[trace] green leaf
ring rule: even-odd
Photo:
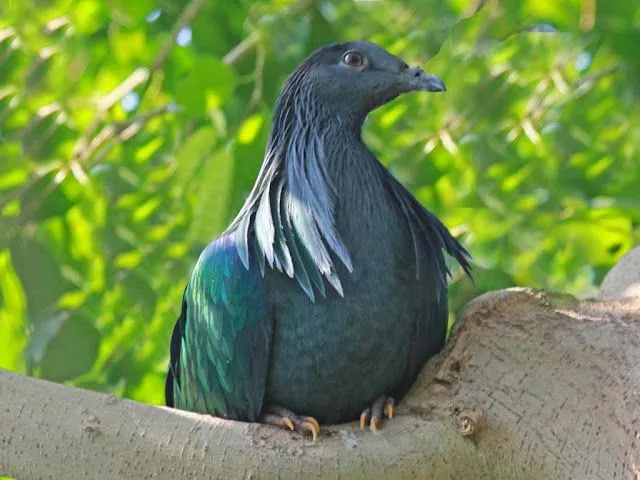
[[[138,0],[134,2],[126,0],[110,0],[109,4],[110,4],[112,12],[118,16],[125,15],[131,23],[135,24],[142,23],[146,16],[150,14],[158,5],[156,1],[152,0]]]
[[[35,220],[43,220],[52,217],[63,216],[77,201],[71,193],[68,193],[70,184],[74,182],[73,177],[67,176],[63,182],[58,171],[53,171],[37,179],[31,188],[27,189],[26,193],[22,197],[22,212]]]
[[[211,127],[207,126],[201,128],[187,138],[182,146],[181,146],[176,159],[177,166],[176,171],[176,178],[181,185],[186,187],[193,177],[200,169],[214,144],[216,137],[216,131]]]
[[[236,78],[233,70],[216,57],[202,55],[196,58],[194,62],[193,70],[183,81],[179,82],[175,95],[177,102],[185,108],[187,114],[198,117],[205,115],[208,109],[221,106],[229,100],[235,88]]]
[[[62,321],[61,325],[57,325],[48,332],[54,334],[49,338],[44,334],[42,343],[46,343],[42,360],[39,364],[41,377],[58,382],[66,381],[81,375],[90,370],[97,356],[101,338],[99,332],[90,320],[78,314],[71,314]],[[51,319],[42,323],[46,327],[50,322],[57,323],[57,320]],[[34,346],[34,351],[39,352]]]
[[[0,368],[16,371],[24,372],[25,367],[23,353],[26,343],[26,334],[27,330],[26,319],[26,298],[20,281],[11,263],[11,257],[8,250],[0,251]]]
[[[12,264],[26,294],[29,317],[32,322],[37,322],[42,312],[48,311],[57,303],[57,299],[72,287],[62,276],[59,264],[49,248],[36,240],[23,237],[19,237],[12,242],[10,249]]]
[[[194,209],[194,217],[189,229],[189,237],[192,242],[209,242],[214,236],[223,230],[228,220],[231,191],[233,187],[234,159],[232,152],[226,150],[217,152],[206,163],[196,189],[196,193]]]
[[[97,31],[105,23],[107,19],[105,10],[103,8],[103,2],[98,2],[91,0],[80,0],[68,11],[75,29],[76,29],[83,34],[91,34]]]
[[[253,143],[261,128],[264,122],[264,117],[261,113],[257,113],[247,118],[242,124],[237,135],[238,143],[243,144],[248,144]]]

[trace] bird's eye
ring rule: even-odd
[[[351,67],[356,67],[354,68],[360,67],[364,64],[364,60],[363,56],[359,53],[355,51],[348,51],[343,57],[343,62],[347,65]]]

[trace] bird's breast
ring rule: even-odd
[[[407,347],[412,338],[421,308],[419,290],[411,264],[413,260],[410,234],[403,223],[402,215],[382,193],[375,201],[371,198],[350,199],[336,204],[336,227],[351,255],[354,269],[351,274],[335,259],[344,292],[343,298],[327,285],[327,297],[311,302],[294,280],[276,272],[266,276],[275,318],[274,341],[267,393],[271,400],[328,422],[347,419],[382,393],[390,393],[406,376],[408,360]]]

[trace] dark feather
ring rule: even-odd
[[[448,276],[450,272],[444,258],[438,252],[443,250],[457,260],[463,268],[466,274],[471,277],[470,254],[451,234],[438,218],[422,206],[408,190],[387,170],[379,163],[380,176],[386,180],[385,184],[402,209],[412,236],[414,250],[416,257],[416,278],[420,277],[419,264],[419,243],[424,244],[434,260],[435,272],[429,272],[429,274],[435,273],[439,281],[437,285],[437,289],[446,289]]]
[[[320,116],[314,109],[320,108],[320,104],[310,97],[303,74],[297,72],[285,85],[277,103],[272,131],[268,144],[264,162],[255,185],[242,209],[227,231],[234,234],[238,251],[244,265],[248,268],[249,237],[253,236],[270,267],[275,267],[296,278],[309,297],[315,299],[309,279],[313,279],[313,283],[324,296],[324,283],[317,280],[323,278],[342,296],[342,285],[330,252],[334,252],[349,272],[353,270],[351,257],[335,227],[334,217],[335,189],[328,174],[321,137],[312,121]],[[286,173],[286,181],[279,177]],[[308,256],[312,261],[302,261]]]
[[[183,298],[181,313],[174,326],[171,338],[170,347],[170,358],[169,369],[165,384],[165,398],[167,406],[171,407],[175,407],[174,394],[174,382],[179,384],[180,380],[180,353],[181,343],[183,336],[184,328],[184,324],[186,317],[186,304]]]

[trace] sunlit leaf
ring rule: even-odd
[[[257,136],[258,132],[264,121],[264,118],[262,114],[255,114],[248,118],[247,118],[241,126],[239,131],[237,137],[238,142],[242,144],[248,144],[253,142]]]
[[[0,251],[0,368],[24,372],[24,360],[23,351],[26,345],[27,326],[25,321],[26,305],[26,299],[20,281],[12,267],[10,254],[8,250]]]
[[[201,116],[205,114],[208,108],[219,107],[229,99],[234,90],[236,81],[234,71],[220,60],[211,56],[199,56],[194,63],[194,69],[180,84],[179,88],[176,92],[176,99],[189,115]]]

